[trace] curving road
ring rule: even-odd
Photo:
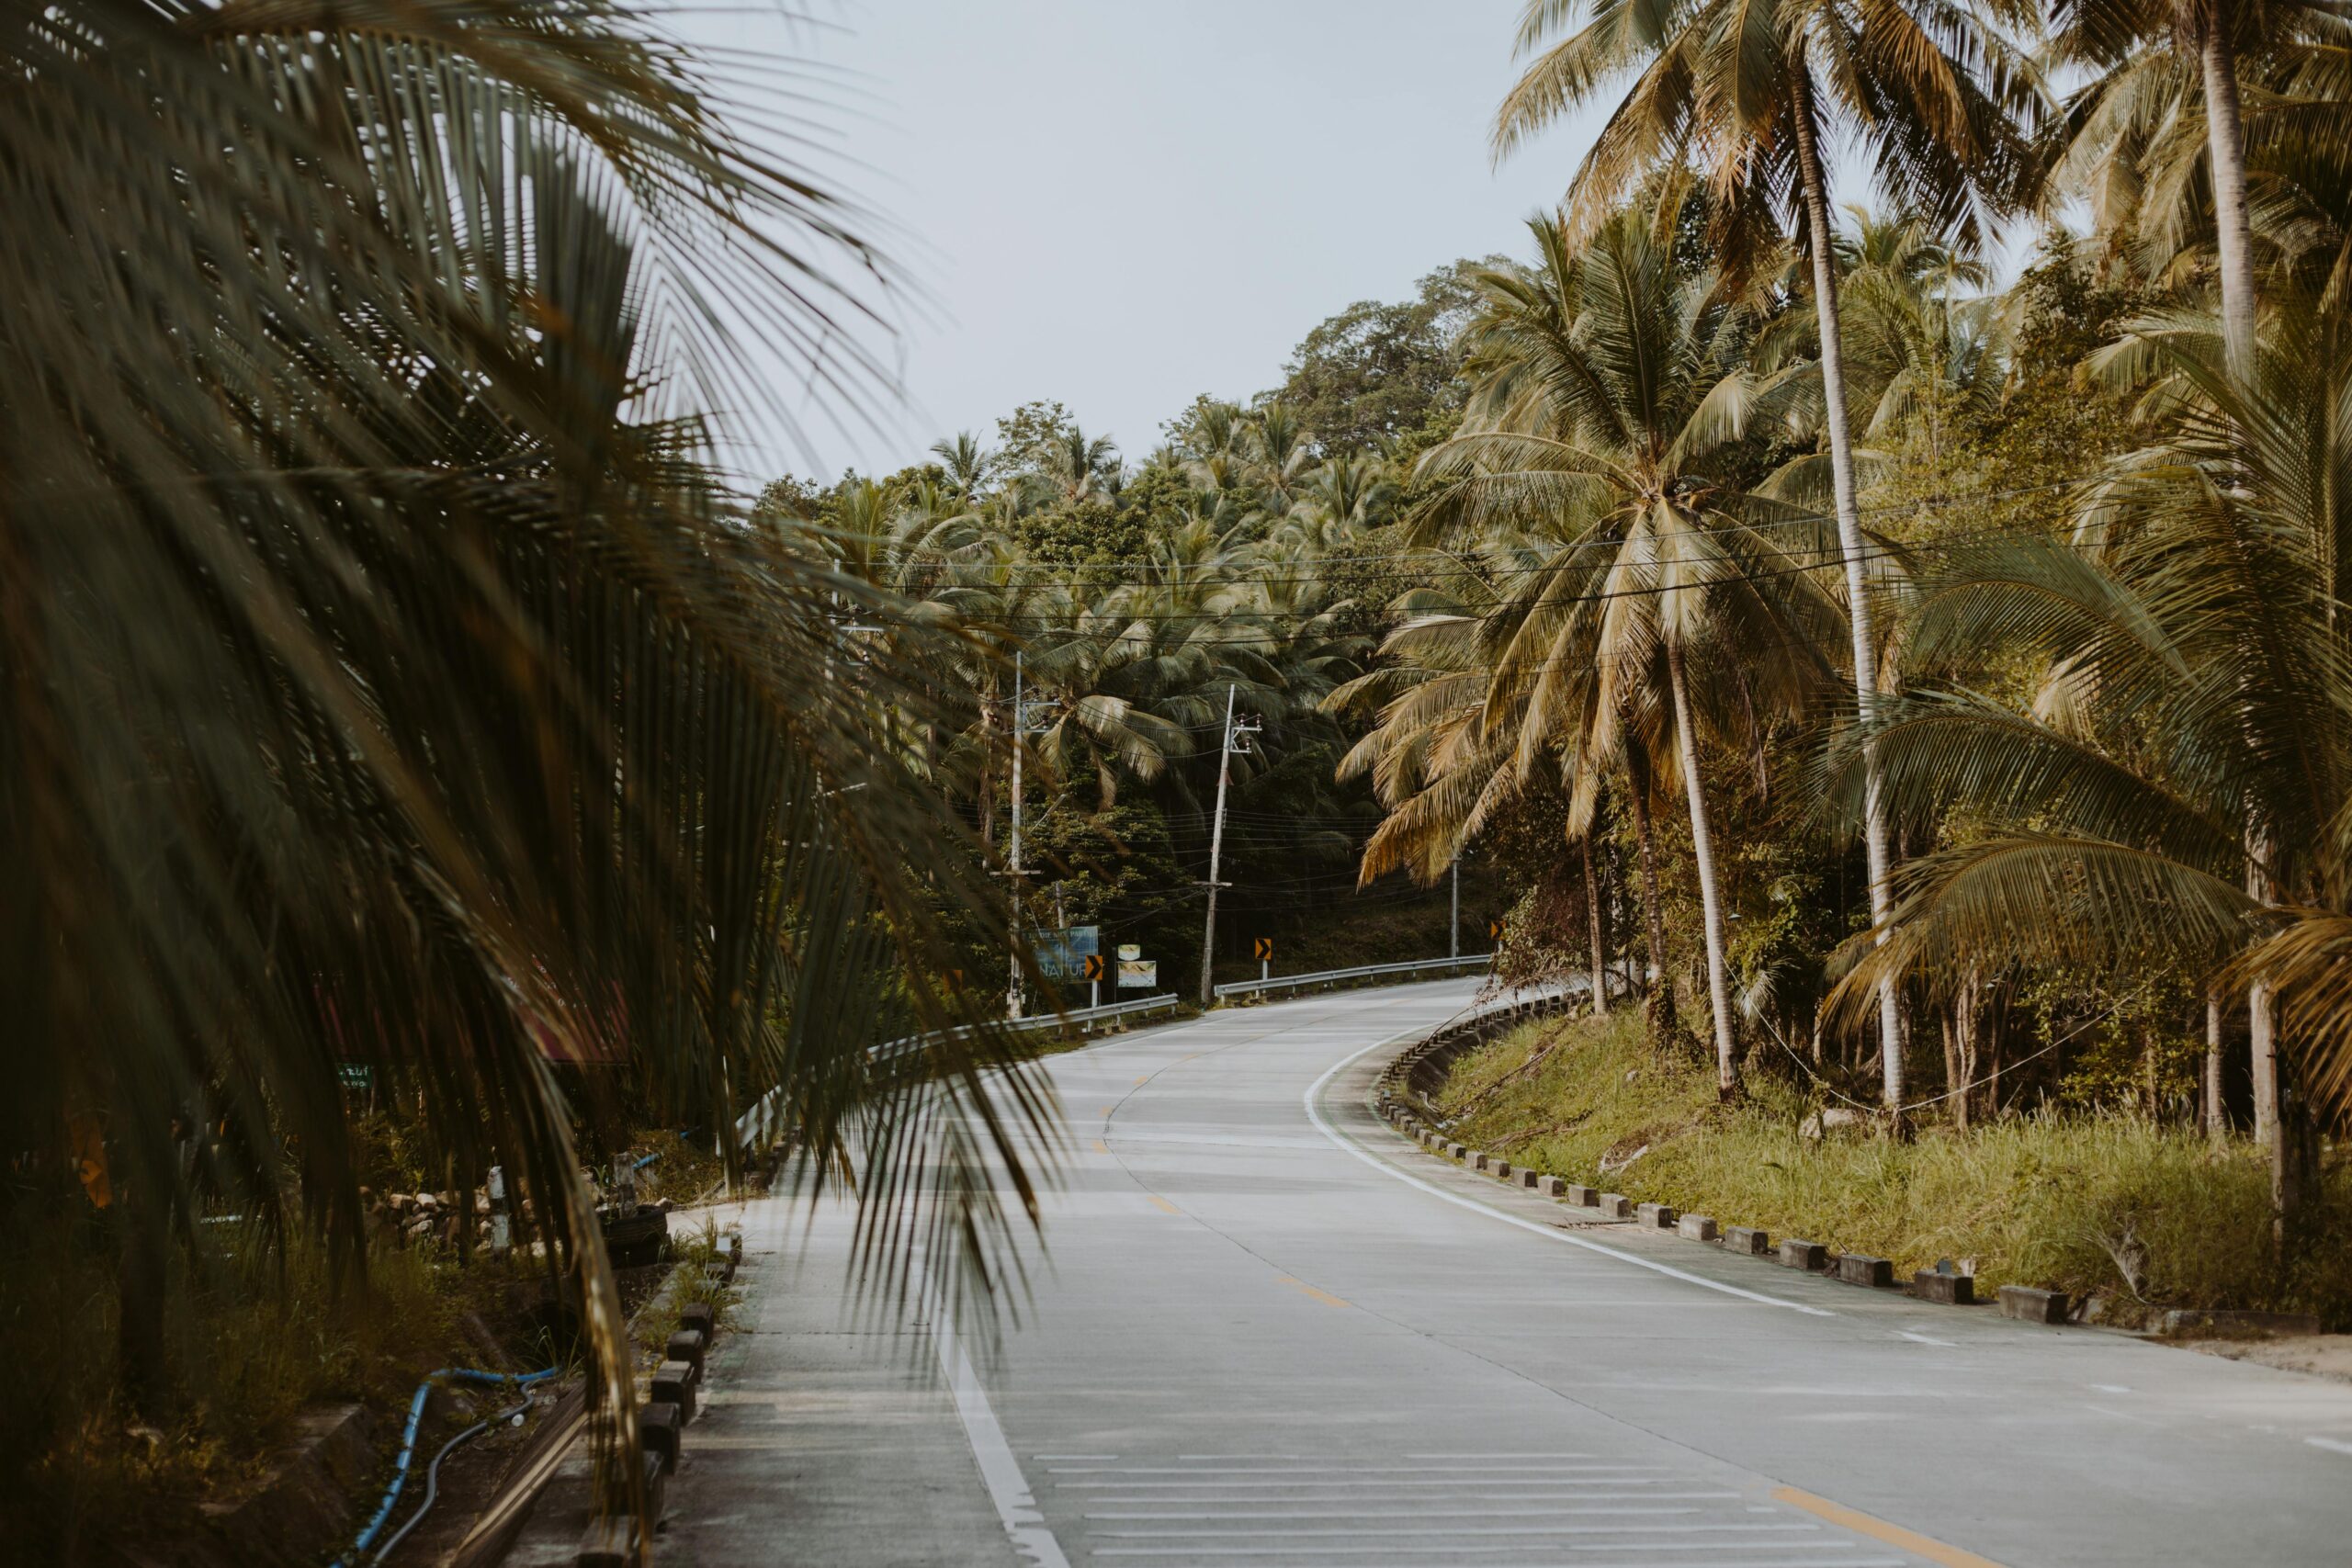
[[[974,1332],[857,1313],[841,1292],[851,1236],[843,1213],[774,1200],[747,1208],[746,1332],[725,1340],[671,1496],[662,1560],[709,1564],[1475,1564],[1500,1568],[1894,1568],[1897,1565],[2327,1565],[2352,1562],[2352,1387],[2180,1351],[2097,1330],[2042,1328],[1843,1286],[1668,1236],[1645,1235],[1442,1165],[1385,1129],[1365,1108],[1372,1077],[1393,1046],[1456,1014],[1476,987],[1453,982],[1282,1002],[1115,1040],[1048,1064],[1075,1138],[1019,1319],[992,1353]]]

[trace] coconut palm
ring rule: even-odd
[[[1983,206],[2007,208],[2021,200],[2032,165],[2024,134],[2040,109],[2030,79],[2000,38],[1953,0],[1904,0],[1866,7],[1834,0],[1792,0],[1761,6],[1736,0],[1671,0],[1662,6],[1609,0],[1528,0],[1517,48],[1532,60],[1498,110],[1492,140],[1498,157],[1616,80],[1631,81],[1578,169],[1566,211],[1577,238],[1595,231],[1633,188],[1666,171],[1693,169],[1707,191],[1711,243],[1736,271],[1766,254],[1766,237],[1792,225],[1810,262],[1837,525],[1845,566],[1855,695],[1865,716],[1876,706],[1878,645],[1859,508],[1825,147],[1843,134],[1860,145],[1885,196],[1941,229],[1975,236]],[[1903,1101],[1902,1029],[1893,987],[1880,999],[1883,1091],[1890,1110]],[[1882,919],[1888,903],[1889,841],[1884,812],[1873,806],[1862,817],[1874,918]]]
[[[2166,141],[2158,116],[2193,130],[2201,127],[2225,341],[2243,375],[2253,361],[2257,324],[2256,262],[2250,207],[2240,63],[2344,19],[2342,6],[2326,0],[2137,0],[2128,4],[2057,0],[2051,6],[2050,35],[2053,62],[2092,74],[2068,116],[2089,133],[2076,162],[2096,157],[2105,146]],[[2183,62],[2194,59],[2197,102],[2189,103]],[[2175,169],[2187,168],[2177,134],[2170,137]]]
[[[2340,316],[2291,293],[2278,299],[2251,380],[2235,375],[2225,320],[2181,317],[2139,322],[2134,373],[2152,370],[2170,426],[2163,442],[2130,457],[2087,503],[2075,538],[1991,542],[1956,552],[1924,581],[1909,655],[1924,675],[2019,654],[2043,673],[2031,707],[2010,707],[1951,682],[1886,713],[1875,736],[1892,799],[1903,811],[1964,811],[1986,831],[1923,858],[1906,870],[1889,942],[1863,956],[1840,995],[1896,971],[1955,976],[1973,967],[2056,964],[2125,987],[2153,959],[2255,987],[2257,1010],[2273,992],[2302,1049],[2282,1090],[2257,1030],[2256,1101],[2286,1134],[2271,1139],[2282,1235],[2301,1194],[2298,1097],[2342,1110],[2352,1080],[2352,1005],[2342,976],[2352,872],[2343,832],[2352,797],[2352,651],[2340,618],[2351,536],[2335,476],[2350,457],[2336,411],[2352,387],[2352,341]],[[1850,755],[1836,786],[1849,810],[1857,795]]]
[[[1560,750],[1578,758],[1581,815],[1604,761],[1647,755],[1635,732],[1653,722],[1669,735],[1690,821],[1704,927],[1708,988],[1720,1092],[1736,1093],[1737,1074],[1724,909],[1700,749],[1702,724],[1729,730],[1732,708],[1771,714],[1800,709],[1825,671],[1815,649],[1842,626],[1786,535],[1755,528],[1738,475],[1754,461],[1746,429],[1774,392],[1746,367],[1756,317],[1725,293],[1720,274],[1682,262],[1640,214],[1625,214],[1577,246],[1564,223],[1536,222],[1537,266],[1481,276],[1482,308],[1465,331],[1465,375],[1473,387],[1462,433],[1425,457],[1420,474],[1445,486],[1415,520],[1418,537],[1508,527],[1519,561],[1498,582],[1498,603],[1480,631],[1495,645],[1487,721],[1510,716],[1522,760]],[[1740,692],[1735,704],[1709,704],[1699,682],[1712,673]]]
[[[938,457],[956,492],[969,502],[978,502],[981,489],[995,470],[997,455],[984,447],[976,434],[962,431],[954,436],[934,442],[930,450]]]
[[[274,1235],[310,1225],[346,1265],[363,1259],[363,1221],[337,1065],[357,1061],[421,1104],[466,1186],[501,1161],[570,1259],[597,1358],[601,1450],[634,1457],[630,1349],[580,1163],[568,1090],[626,1071],[663,1114],[722,1126],[769,1085],[820,1169],[857,1173],[868,1260],[888,1261],[922,1231],[982,1269],[1001,1224],[976,1142],[1044,1109],[1024,1084],[991,1088],[1002,1045],[952,1038],[923,1066],[873,1064],[883,996],[909,996],[916,1021],[949,1020],[910,868],[936,869],[988,908],[987,892],[924,852],[956,829],[893,775],[846,683],[818,679],[834,648],[834,595],[888,615],[888,602],[742,522],[714,477],[708,410],[729,404],[729,343],[749,326],[848,398],[867,396],[882,370],[838,344],[857,299],[823,280],[869,265],[854,213],[796,170],[748,155],[685,55],[631,7],[420,4],[335,11],[66,0],[11,11],[0,165],[10,216],[0,261],[13,309],[0,330],[0,846],[20,876],[5,968],[17,1077],[0,1120],[11,1150],[76,1149],[120,1221],[122,1370],[135,1399],[164,1398],[162,1258],[194,1201],[179,1126],[208,1127],[202,1179]],[[863,687],[923,701],[910,669],[880,662]]]

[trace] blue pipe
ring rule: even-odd
[[[641,1169],[657,1161],[661,1156],[660,1151],[656,1151],[634,1161],[632,1170]]]
[[[396,1473],[376,1514],[356,1540],[351,1549],[336,1560],[335,1568],[351,1568],[356,1560],[364,1556],[392,1513],[406,1480],[413,1454],[416,1437],[429,1392],[435,1383],[446,1380],[497,1386],[525,1387],[556,1376],[559,1367],[526,1374],[504,1374],[471,1369],[446,1368],[433,1371],[419,1384],[413,1395],[396,1464]]]

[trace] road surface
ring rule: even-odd
[[[978,1327],[861,1313],[842,1292],[850,1235],[844,1211],[773,1199],[747,1209],[746,1329],[725,1340],[671,1496],[662,1562],[731,1564],[1481,1565],[1490,1568],[1894,1568],[1897,1565],[2326,1565],[2352,1563],[2352,1387],[2080,1329],[2040,1327],[1855,1288],[1624,1226],[1561,1228],[1581,1213],[1441,1164],[1370,1116],[1366,1093],[1389,1049],[1458,1013],[1476,987],[1451,982],[1314,998],[1212,1016],[1051,1060],[1073,1142],[1019,1316],[992,1352]]]

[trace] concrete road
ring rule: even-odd
[[[1369,1115],[1366,1092],[1388,1049],[1456,1014],[1476,987],[1455,982],[1285,1002],[1125,1038],[1050,1063],[1074,1139],[1019,1318],[992,1353],[974,1324],[878,1325],[842,1294],[850,1235],[843,1213],[773,1200],[747,1210],[746,1327],[726,1342],[672,1496],[662,1560],[709,1564],[1475,1564],[1498,1568],[1743,1568],[2352,1563],[2352,1387],[2167,1348],[2098,1330],[2033,1326],[1815,1279],[1677,1238],[1640,1234],[1438,1163]]]

